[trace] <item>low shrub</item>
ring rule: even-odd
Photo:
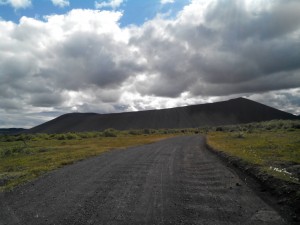
[[[66,140],[67,139],[65,134],[56,134],[55,137],[55,139],[60,140]]]
[[[217,126],[216,131],[223,131],[224,130],[223,127],[218,127]]]
[[[114,129],[111,128],[104,130],[103,135],[104,133],[104,137],[117,137],[117,131]]]
[[[143,134],[143,131],[141,130],[130,130],[128,133],[131,135],[139,135]]]
[[[77,134],[73,133],[67,133],[65,136],[67,140],[79,139],[79,136]]]
[[[237,133],[232,137],[237,138],[245,138],[245,134],[243,132],[239,132]]]
[[[6,157],[19,154],[25,154],[29,153],[29,149],[28,151],[24,146],[18,145],[19,146],[8,147],[1,149],[0,150],[0,157]]]

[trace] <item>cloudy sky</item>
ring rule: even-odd
[[[32,127],[67,112],[93,112],[104,113],[141,110],[171,107],[218,101],[243,96],[294,114],[300,115],[300,0],[294,0],[123,0],[0,0],[0,127]]]

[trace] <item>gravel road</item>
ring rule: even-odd
[[[121,150],[114,150],[93,158],[76,163],[50,173],[35,181],[18,188],[13,191],[0,194],[0,225],[18,224],[23,225],[36,225],[53,224],[59,225],[92,224],[102,225],[117,224],[131,225],[154,224],[184,224],[188,225],[197,224],[205,225],[232,224],[274,225],[285,224],[279,214],[262,200],[250,189],[243,182],[233,171],[229,169],[214,155],[205,148],[204,138],[198,136],[186,136],[168,139],[152,144]]]

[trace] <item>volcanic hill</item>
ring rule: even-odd
[[[208,126],[213,126],[235,124],[265,121],[276,119],[297,119],[297,116],[279,110],[259,103],[254,101],[243,98],[239,98],[220,102],[180,107],[167,109],[129,112],[107,114],[87,113],[73,113],[65,114],[45,123],[32,128],[27,131],[30,133],[56,133],[71,132],[94,131],[101,131],[110,128],[121,130],[138,129],[186,128],[190,128]]]

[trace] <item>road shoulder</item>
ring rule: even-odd
[[[218,156],[221,160],[224,163],[237,173],[240,178],[265,201],[269,204],[275,207],[276,210],[291,224],[298,224],[300,220],[300,200],[298,195],[297,197],[297,192],[300,188],[297,184],[282,180],[262,172],[258,167],[240,158],[233,156],[229,155],[224,152],[214,148],[208,144],[205,137],[205,144],[207,149],[211,152]]]

